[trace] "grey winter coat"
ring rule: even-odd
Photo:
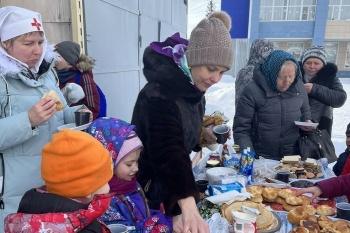
[[[53,64],[48,63],[43,59],[36,80],[34,74],[22,65],[16,62],[0,53],[0,127],[1,131],[0,136],[0,151],[3,155],[0,159],[0,170],[4,172],[4,184],[2,196],[5,208],[0,210],[0,232],[3,232],[3,220],[6,215],[17,212],[19,202],[26,191],[32,188],[43,185],[44,183],[41,177],[41,151],[43,146],[50,141],[53,134],[57,132],[57,127],[65,124],[74,122],[74,112],[83,106],[68,107],[64,98],[58,87],[58,80],[53,71]],[[53,117],[46,122],[33,128],[29,122],[28,111],[33,105],[40,101],[43,94],[52,89],[57,92],[65,108],[65,109],[56,113]],[[46,50],[53,57],[53,51]],[[4,163],[3,168],[1,165],[2,158]]]
[[[312,119],[319,124],[318,128],[321,130],[326,129],[330,136],[332,131],[333,117],[333,108],[338,108],[344,105],[347,98],[347,95],[339,79],[336,75],[338,69],[336,65],[328,62],[309,82],[313,84],[312,90],[308,95],[311,112]],[[304,77],[304,70],[302,70],[303,78],[303,82],[307,83]]]
[[[239,145],[243,149],[249,147],[255,152],[257,156],[261,156],[267,159],[279,160],[285,155],[290,155],[295,153],[296,149],[296,143],[299,136],[299,128],[295,125],[294,121],[305,121],[311,119],[311,116],[306,91],[301,80],[297,82],[286,91],[282,93],[273,92],[272,88],[268,84],[266,79],[260,69],[260,65],[256,65],[254,72],[253,79],[245,88],[236,109],[236,113],[234,118],[233,131],[234,142]]]

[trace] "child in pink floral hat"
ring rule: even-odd
[[[112,178],[109,182],[110,190],[114,195],[111,201],[108,209],[100,219],[107,224],[118,223],[135,227],[135,231],[150,232],[173,232],[173,219],[158,211],[152,210],[148,207],[144,193],[142,189],[136,180],[136,174],[138,170],[138,160],[143,146],[141,141],[135,132],[135,126],[116,118],[99,118],[90,124],[86,131],[102,143],[105,148],[107,148],[113,161],[114,167],[113,169],[114,173]]]

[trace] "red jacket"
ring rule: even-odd
[[[316,185],[320,187],[322,194],[320,197],[328,198],[340,196],[345,195],[350,195],[350,172],[349,174],[343,175],[337,177],[333,177],[316,183]]]
[[[76,232],[91,232],[110,233],[110,231],[105,224],[99,221],[98,218],[105,212],[109,205],[111,198],[112,197],[108,194],[95,195],[92,201],[88,204],[79,203],[74,200],[50,193],[42,193],[40,189],[33,189],[26,192],[19,205],[18,213],[9,214],[4,220],[5,226],[5,232],[10,233],[20,232],[24,233],[39,232],[53,232],[57,233]]]

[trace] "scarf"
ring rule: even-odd
[[[75,70],[67,69],[66,70],[62,70],[58,71],[57,72],[59,78],[59,82],[62,83],[64,83],[70,79],[76,76],[79,71]]]
[[[108,182],[110,186],[110,193],[113,192],[114,192],[118,195],[125,195],[130,193],[136,190],[137,188],[136,175],[131,181],[127,181],[119,179],[116,175],[113,175],[112,179]]]

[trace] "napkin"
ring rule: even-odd
[[[253,196],[252,194],[248,192],[244,192],[240,193],[238,191],[234,190],[231,191],[222,193],[217,195],[211,196],[206,198],[207,200],[214,204],[220,205],[224,203],[230,204],[231,203],[235,201],[243,201]]]

